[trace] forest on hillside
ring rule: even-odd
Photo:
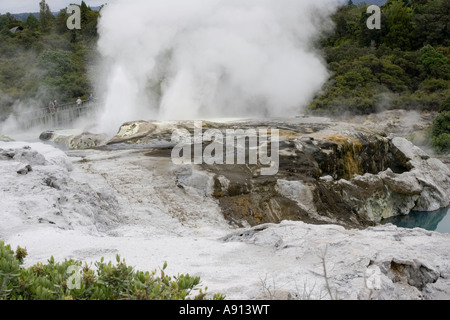
[[[381,29],[367,29],[366,22],[369,16],[366,5],[362,4],[357,6],[350,1],[346,6],[341,6],[333,17],[335,25],[334,33],[324,38],[320,44],[332,75],[322,90],[308,108],[316,114],[366,114],[391,109],[431,110],[440,112],[432,129],[434,145],[438,151],[449,151],[450,145],[450,0],[388,0],[382,8]]]
[[[66,22],[69,16],[64,8],[55,16],[46,2],[42,0],[39,4],[40,8],[39,18],[30,13],[22,22],[9,13],[0,15],[0,115],[10,112],[13,105],[19,101],[29,106],[44,106],[51,100],[57,100],[61,103],[76,101],[77,97],[87,98],[92,91],[91,80],[91,73],[95,71],[97,58],[96,43],[98,38],[97,27],[99,12],[92,9],[86,5],[84,0],[81,4],[81,22],[84,27],[80,30],[68,30]]]
[[[333,33],[324,35],[318,45],[324,56],[331,74],[330,78],[308,107],[309,112],[320,115],[365,114],[396,108],[434,111],[439,112],[433,128],[434,144],[438,151],[450,150],[450,0],[388,0],[382,7],[381,29],[368,30],[366,23],[369,16],[365,3],[356,5],[350,0],[347,5],[340,6],[332,18],[335,25]],[[85,98],[93,91],[92,78],[98,67],[98,53],[96,49],[97,35],[97,23],[100,13],[81,2],[82,30],[68,30],[66,23],[68,16],[64,8],[57,16],[53,15],[47,3],[43,0],[40,3],[40,13],[38,18],[32,14],[22,21],[7,13],[0,16],[0,116],[11,112],[14,104],[19,101],[33,105],[44,105],[50,100],[56,99],[62,103],[75,101],[79,97]],[[24,29],[12,33],[11,29],[19,26]]]
[[[335,25],[334,33],[320,43],[330,70],[333,74],[322,92],[310,106],[313,111],[340,114],[344,111],[360,114],[366,114],[389,108],[401,108],[425,110],[438,110],[443,106],[449,108],[450,98],[450,35],[450,1],[438,0],[389,0],[382,8],[381,30],[369,30],[366,25],[368,16],[365,5],[356,6],[351,4],[340,7],[333,17]]]

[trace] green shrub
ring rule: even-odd
[[[428,76],[436,77],[440,77],[447,78],[449,70],[448,65],[449,61],[441,52],[436,50],[435,48],[430,45],[427,45],[420,49],[421,56],[419,61],[424,68]]]
[[[442,134],[446,133],[450,133],[450,111],[445,111],[438,114],[433,123],[433,127],[432,132],[433,136],[436,137]]]
[[[438,152],[446,152],[450,151],[450,133],[445,133],[433,138],[433,145]]]
[[[446,152],[450,151],[450,111],[444,111],[439,114],[436,118],[433,123],[432,131],[433,139],[433,145],[438,152]]]
[[[95,264],[95,268],[91,268],[86,264],[71,259],[57,264],[52,256],[46,264],[39,263],[28,268],[21,266],[27,254],[26,249],[18,247],[15,253],[4,241],[0,241],[0,300],[149,300],[187,300],[191,299],[202,300],[206,299],[207,293],[207,288],[199,288],[201,278],[192,276],[188,274],[171,277],[165,274],[167,263],[160,269],[160,275],[157,275],[157,270],[150,272],[139,271],[128,265],[116,255],[116,265],[111,262],[105,263],[103,258]],[[225,298],[220,294],[216,294],[211,298],[216,300]]]
[[[450,111],[450,95],[448,95],[441,104],[440,107],[439,111],[442,112],[446,111]]]

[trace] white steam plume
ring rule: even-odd
[[[325,63],[311,45],[324,30],[332,28],[329,16],[335,9],[337,0],[119,0],[102,8],[99,26],[100,39],[98,45],[106,66],[107,73],[101,81],[105,86],[105,109],[100,119],[100,131],[113,132],[125,121],[144,119],[175,120],[235,117],[291,116],[299,113],[329,77]]]

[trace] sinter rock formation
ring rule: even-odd
[[[0,194],[2,201],[2,211],[0,215],[0,238],[13,246],[26,247],[29,253],[25,261],[27,266],[46,261],[52,256],[58,261],[71,258],[80,259],[89,264],[104,257],[106,261],[114,261],[116,254],[125,257],[129,265],[141,270],[152,270],[167,260],[170,274],[189,272],[201,277],[211,293],[221,292],[229,299],[447,299],[450,295],[450,235],[417,228],[407,229],[386,225],[364,228],[348,228],[334,224],[325,224],[318,209],[316,213],[322,224],[308,224],[304,222],[283,220],[279,223],[265,223],[246,228],[235,228],[228,223],[222,214],[224,205],[220,198],[252,196],[252,192],[233,195],[217,195],[216,179],[222,180],[224,193],[234,188],[214,173],[214,168],[175,165],[167,156],[171,148],[162,148],[163,141],[158,141],[159,149],[122,149],[117,145],[97,150],[69,150],[64,152],[44,143],[0,142]],[[275,184],[267,177],[267,194],[274,193],[276,203],[287,205],[294,203],[314,219],[308,208],[314,208],[315,194],[307,184],[298,180],[288,180],[286,171],[280,170],[280,177]],[[425,180],[433,178],[422,174],[426,164],[432,167],[435,163],[413,148],[401,152],[411,158],[408,175],[415,174],[418,183],[409,185],[407,190],[419,198],[434,199],[419,191]],[[397,192],[405,187],[390,180],[392,174],[387,171],[386,175],[376,174]],[[329,178],[322,179],[337,184],[348,181],[364,189],[357,181]],[[398,149],[411,145],[401,140],[391,139]],[[33,169],[22,173],[17,171],[28,166]],[[263,181],[258,181],[254,187],[263,188]],[[336,202],[345,203],[345,199],[336,197]],[[430,189],[427,194],[437,192]]]
[[[440,161],[433,158],[404,138],[367,128],[361,125],[331,120],[323,118],[299,117],[294,119],[246,120],[227,122],[201,122],[200,135],[208,130],[217,130],[223,134],[225,144],[226,129],[242,129],[244,133],[262,128],[279,130],[279,168],[275,175],[261,175],[261,171],[265,166],[261,164],[216,164],[183,164],[175,174],[174,181],[181,188],[194,186],[209,197],[216,198],[225,217],[232,224],[238,226],[253,226],[263,223],[277,223],[284,220],[299,220],[309,223],[325,224],[334,223],[349,227],[364,227],[376,224],[384,218],[407,214],[412,211],[431,211],[450,206],[450,169]],[[111,150],[125,148],[148,149],[148,156],[166,157],[170,159],[172,149],[178,142],[200,144],[203,151],[213,141],[211,137],[196,142],[195,124],[191,121],[163,122],[136,121],[123,124],[117,135],[100,148]],[[173,131],[182,129],[186,136],[174,141],[172,137]]]

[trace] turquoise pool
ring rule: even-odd
[[[382,220],[382,224],[391,223],[400,227],[409,228],[413,228],[418,227],[433,231],[444,233],[450,233],[450,208],[447,208],[432,212],[413,212],[407,215],[403,216],[398,216]]]

